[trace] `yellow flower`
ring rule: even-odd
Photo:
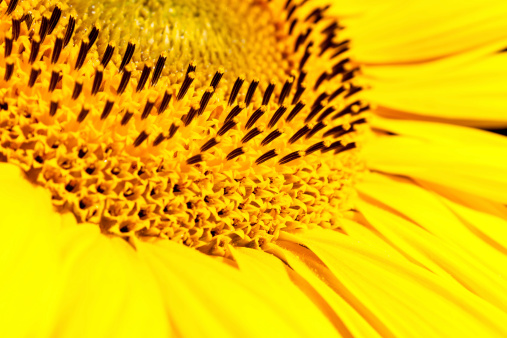
[[[237,336],[505,336],[507,315],[507,209],[507,139],[472,127],[505,127],[505,55],[507,6],[502,2],[364,1],[353,4],[312,0],[192,1],[63,1],[13,0],[0,3],[0,217],[1,315],[0,336],[96,337]]]

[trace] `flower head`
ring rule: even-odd
[[[97,6],[88,1],[74,1],[65,5],[59,4],[37,11],[41,16],[40,27],[17,26],[9,20],[13,51],[25,45],[30,47],[11,66],[16,75],[3,78],[9,86],[3,99],[11,112],[3,124],[12,128],[2,146],[8,161],[18,163],[33,180],[51,190],[53,202],[61,211],[72,211],[80,222],[96,223],[104,231],[129,239],[152,237],[166,238],[224,256],[225,244],[258,248],[269,243],[281,231],[314,227],[337,228],[342,213],[351,208],[349,196],[362,166],[356,150],[366,129],[368,105],[357,97],[362,88],[354,79],[357,69],[347,55],[349,41],[339,38],[341,28],[336,20],[324,14],[328,8],[305,4],[279,8],[282,4],[230,2],[208,8],[197,3],[104,2]],[[117,28],[119,17],[131,24]],[[5,55],[13,61],[15,54]]]
[[[441,114],[438,95],[414,94],[417,89],[449,82],[486,67],[505,41],[505,34],[492,34],[484,40],[472,29],[469,40],[423,51],[417,48],[440,43],[427,32],[393,34],[405,21],[379,27],[379,32],[367,28],[390,14],[394,3],[345,6],[319,1],[154,1],[12,1],[0,4],[0,31],[0,158],[5,188],[0,223],[7,237],[18,240],[5,246],[6,262],[37,266],[20,282],[15,271],[5,285],[24,297],[3,301],[15,309],[5,330],[16,327],[17,311],[31,298],[34,306],[23,334],[76,336],[84,317],[89,324],[83,335],[202,335],[253,334],[324,336],[335,334],[361,336],[382,335],[505,334],[507,284],[501,272],[507,267],[507,242],[502,239],[507,225],[505,163],[490,155],[505,157],[505,138],[482,131],[435,122],[407,121],[406,117],[505,127],[505,118],[491,111],[483,117],[468,112]],[[478,20],[463,16],[465,24],[452,21],[440,31],[463,27]],[[405,5],[404,14],[430,8],[430,3]],[[393,39],[364,43],[366,34],[375,37],[384,31]],[[39,278],[42,292],[35,292],[33,281]],[[399,53],[391,51],[389,43],[397,44]],[[44,308],[47,312],[44,318],[35,318]],[[480,18],[492,16],[488,9]],[[448,94],[460,97],[460,90]]]

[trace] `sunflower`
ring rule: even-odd
[[[507,6],[501,1],[365,1],[348,3],[312,0],[70,1],[13,0],[0,2],[0,196],[2,320],[0,336],[96,337],[241,336],[507,336],[507,209],[507,139],[473,127],[507,127],[505,112],[505,55]]]

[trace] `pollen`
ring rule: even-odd
[[[57,2],[12,0],[0,3],[0,26],[3,31],[0,47],[0,160],[16,164],[23,169],[29,180],[50,190],[55,208],[61,212],[72,212],[80,223],[95,223],[105,234],[122,237],[134,245],[136,241],[157,238],[175,241],[213,255],[228,255],[227,245],[265,248],[281,232],[315,227],[338,228],[340,216],[354,207],[354,185],[365,168],[360,157],[362,141],[368,128],[369,105],[361,99],[362,86],[356,76],[360,70],[349,58],[349,41],[341,38],[341,27],[334,17],[326,15],[327,7],[316,7],[305,1],[79,1]]]

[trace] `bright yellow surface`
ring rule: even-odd
[[[15,0],[0,4],[0,88],[0,286],[0,337],[328,337],[337,336],[354,337],[483,337],[506,336],[507,202],[507,142],[504,136],[450,124],[505,126],[504,54],[495,53],[507,45],[504,1],[334,1],[328,9],[326,1],[214,2],[106,1],[96,5],[89,1],[57,2],[64,13],[54,32],[46,36],[32,65],[29,53],[39,42],[39,29],[54,10],[55,2],[29,0],[20,2],[10,15],[3,14]],[[317,123],[305,121],[319,95],[326,94],[322,109],[350,109],[335,119],[325,116],[326,125],[312,138],[288,142],[301,128],[313,129]],[[306,89],[300,99],[307,105],[291,122],[283,118],[268,125],[282,104],[282,86],[292,84],[283,105],[293,110],[301,75]],[[73,15],[77,19],[75,34],[54,65],[50,56]],[[234,159],[226,159],[248,133],[247,122],[257,111],[265,114],[251,126],[261,133]],[[167,59],[162,78],[137,90],[143,69],[153,69],[159,55]],[[20,35],[7,59],[4,52],[13,37],[13,22],[30,10],[33,23],[21,23]],[[101,33],[79,68],[75,65],[93,24]],[[356,148],[335,154],[334,150],[307,154],[308,147],[322,140],[322,150],[330,148],[332,139],[338,150],[356,141]],[[131,62],[123,71],[118,68],[128,43],[137,45]],[[108,67],[98,66],[109,43],[116,48]],[[217,136],[232,111],[238,112],[229,131]],[[236,98],[228,100],[236,79],[245,81]],[[260,83],[248,106],[246,98],[248,87],[258,79]],[[281,135],[267,146],[260,141],[275,129]],[[298,37],[308,31],[313,47],[306,41],[294,52]],[[337,77],[327,77],[341,59],[347,61]],[[48,89],[52,74],[63,75],[52,92]],[[123,93],[117,89],[125,74],[132,75]],[[109,117],[100,119],[107,101],[114,103]],[[274,157],[260,164],[255,161],[272,148]],[[210,100],[200,114],[191,118],[207,94]],[[84,86],[77,99],[71,99],[76,83]],[[324,133],[335,128],[347,133],[334,137]],[[160,104],[169,93],[172,97],[164,112]],[[210,80],[223,73],[220,85],[211,86]],[[333,57],[344,40],[348,50]],[[57,114],[50,116],[51,101],[58,104]],[[266,103],[263,96],[275,84],[273,94]],[[207,150],[200,149],[210,139],[217,141]],[[344,81],[343,92],[328,98]],[[130,122],[120,125],[127,113],[133,113]],[[9,67],[15,67],[9,80],[4,76]],[[298,19],[291,32],[287,20]],[[295,158],[285,163],[281,158],[289,154]],[[309,57],[303,68],[299,66],[307,52]],[[144,117],[146,104],[154,104]],[[102,78],[92,91],[98,73]],[[87,172],[95,165],[98,175]],[[136,143],[144,132],[147,138]]]
[[[63,14],[50,35],[40,33],[45,21],[36,17],[30,29],[24,21],[5,61],[0,53],[0,74],[14,68],[13,75],[2,79],[1,90],[8,113],[0,117],[0,125],[9,126],[0,147],[8,162],[15,163],[31,174],[29,179],[49,189],[58,211],[74,213],[79,223],[89,222],[98,225],[102,232],[122,237],[134,245],[137,239],[156,238],[172,240],[214,255],[230,256],[227,244],[259,248],[276,238],[279,231],[317,226],[335,228],[342,213],[351,208],[352,188],[364,167],[358,157],[363,133],[368,132],[369,105],[361,99],[361,91],[355,81],[356,69],[348,56],[347,42],[337,37],[339,29],[332,16],[318,17],[312,4],[301,4],[293,12],[280,2],[264,3],[213,2],[200,7],[194,2],[106,2],[96,5],[89,1],[71,1],[48,6],[35,2],[31,5],[44,19],[61,10]],[[60,40],[70,32],[75,21],[75,31],[57,59],[52,60]],[[12,35],[16,29],[9,16],[0,22]],[[301,21],[295,26],[280,19],[277,12]],[[113,49],[111,62],[102,64],[107,48]],[[159,81],[152,81],[159,60],[162,64]],[[43,35],[35,40],[30,37],[36,32]],[[29,49],[30,53],[17,53],[22,48]]]

